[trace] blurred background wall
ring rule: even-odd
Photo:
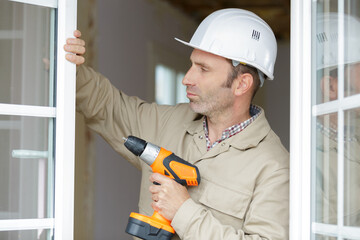
[[[179,4],[187,1],[175,1],[171,4],[164,0],[119,0],[115,1],[107,0],[78,0],[78,28],[82,33],[87,45],[86,64],[94,68],[110,79],[114,85],[129,95],[135,95],[148,101],[154,101],[153,65],[154,55],[161,51],[168,52],[167,57],[171,62],[173,58],[188,61],[191,50],[174,40],[174,36],[189,41],[201,18],[200,13],[207,14],[220,7],[236,7],[229,1],[220,0],[206,1],[189,1],[194,4],[187,6]],[[81,115],[77,113],[75,211],[75,239],[94,239],[98,240],[117,239],[127,240],[132,239],[125,231],[128,217],[131,211],[137,211],[137,205],[139,193],[140,173],[110,148],[106,142],[97,135],[87,129]],[[289,31],[289,0],[253,0],[251,1],[232,1],[238,7],[245,2],[251,5],[242,7],[256,13],[265,19],[275,31],[278,41],[278,56],[275,68],[275,80],[266,82],[263,88],[258,92],[255,102],[264,108],[268,119],[275,132],[279,135],[285,147],[289,148],[290,54]]]

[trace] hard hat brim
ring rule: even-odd
[[[183,44],[193,48],[198,49],[202,51],[212,53],[210,52],[207,50],[190,43],[182,40],[178,38],[173,38],[177,41]],[[220,56],[228,59],[235,60],[241,62],[247,62],[241,59],[235,59],[229,58],[225,56],[218,55],[218,56]],[[265,74],[264,74],[267,80],[272,80],[274,79],[274,75],[268,76]],[[256,68],[263,72],[264,72],[263,69],[259,69],[258,67],[254,66]],[[218,54],[211,53],[213,54],[216,55]],[[248,64],[252,66],[254,65]]]
[[[207,52],[208,52],[208,51],[199,47],[195,45],[191,44],[190,43],[177,38],[174,38],[175,40],[183,44],[191,47],[197,49]]]

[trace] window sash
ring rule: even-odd
[[[57,43],[57,62],[50,58],[50,61],[56,62],[57,75],[56,90],[56,107],[47,107],[23,105],[11,104],[0,104],[0,115],[11,115],[55,118],[56,122],[55,159],[55,183],[54,181],[55,195],[54,218],[38,219],[22,219],[0,220],[0,231],[24,230],[33,229],[55,229],[54,234],[54,239],[73,239],[73,233],[74,191],[74,155],[75,133],[75,86],[76,66],[65,60],[65,53],[63,49],[66,39],[73,36],[73,32],[76,28],[77,8],[77,0],[64,0],[60,1],[52,0],[17,0],[14,2],[19,2],[53,8],[57,8],[57,30],[57,38],[52,41]],[[6,33],[2,31],[0,34],[0,38],[5,38]]]
[[[10,0],[10,1],[23,3],[28,4],[36,5],[45,7],[56,8],[58,7],[58,1],[56,0]]]
[[[344,68],[339,65],[339,74],[338,99],[334,101],[312,105],[310,92],[313,92],[311,81],[316,78],[314,71],[312,71],[312,53],[315,52],[312,42],[313,33],[311,19],[316,16],[312,15],[312,1],[292,0],[291,5],[291,27],[292,31],[291,38],[291,110],[290,157],[291,161],[290,168],[290,240],[307,240],[312,239],[315,234],[337,237],[338,240],[347,239],[359,239],[360,233],[360,228],[344,226],[344,145],[342,141],[338,141],[337,152],[338,165],[337,166],[337,225],[334,225],[312,222],[315,209],[311,197],[314,193],[314,180],[311,181],[315,171],[314,158],[311,144],[315,144],[314,136],[315,130],[310,122],[318,116],[333,113],[337,113],[338,119],[338,139],[344,139],[344,114],[346,110],[357,108],[360,106],[360,94],[347,97],[344,96]],[[338,50],[339,62],[344,56],[344,33],[343,24],[339,23],[339,46]],[[344,12],[344,0],[338,0],[338,12]]]

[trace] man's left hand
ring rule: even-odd
[[[186,200],[190,198],[190,196],[186,188],[172,179],[169,178],[158,173],[153,173],[150,177],[150,181],[159,183],[161,185],[152,185],[149,189],[152,194],[152,208],[165,218],[171,221],[174,217],[177,211],[180,207]]]

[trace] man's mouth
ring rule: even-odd
[[[192,93],[187,91],[187,97],[190,98],[196,96],[196,94]]]
[[[197,94],[196,93],[192,91],[192,89],[188,87],[186,90],[187,96],[189,98],[191,98],[197,96]]]

